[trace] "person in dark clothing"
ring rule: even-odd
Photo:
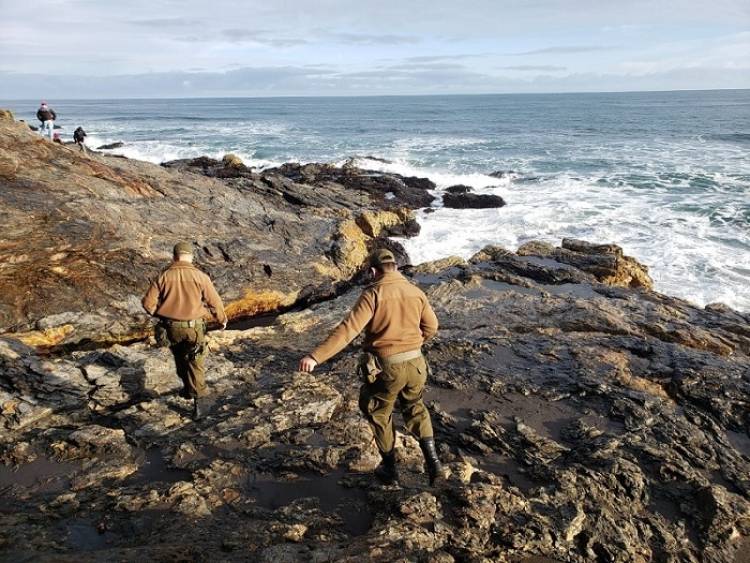
[[[45,101],[42,101],[40,107],[37,112],[37,117],[41,123],[41,126],[39,130],[40,134],[44,135],[48,135],[49,139],[53,141],[54,123],[56,119],[56,114],[53,109],[49,107]]]
[[[85,140],[87,134],[83,128],[79,126],[74,132],[73,137],[75,142],[80,148],[82,152],[86,153]]]

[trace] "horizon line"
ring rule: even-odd
[[[557,95],[596,94],[624,94],[657,93],[701,92],[750,91],[750,87],[745,88],[694,88],[651,90],[579,90],[548,92],[501,92],[479,93],[452,93],[388,94],[298,94],[258,95],[184,96],[177,97],[171,96],[161,96],[148,97],[144,96],[128,97],[100,97],[58,98],[58,101],[95,101],[128,100],[180,100],[203,99],[284,99],[305,98],[309,99],[362,98],[404,97],[495,96]],[[0,101],[9,102],[28,101],[42,96],[15,98],[2,98]]]

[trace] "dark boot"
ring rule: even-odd
[[[201,402],[201,398],[195,397],[193,399],[193,420],[198,420],[202,418],[204,414],[204,408]]]
[[[445,478],[444,470],[437,453],[435,445],[434,438],[428,438],[420,439],[420,446],[424,456],[431,486]]]
[[[381,453],[382,461],[374,471],[374,475],[385,484],[398,484],[398,474],[396,465],[395,448],[388,453]]]

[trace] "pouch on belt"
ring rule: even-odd
[[[369,352],[364,352],[359,356],[358,367],[358,373],[364,382],[371,384],[375,382],[378,375],[383,371],[378,358],[376,355]]]
[[[168,334],[167,328],[164,324],[160,322],[155,325],[154,330],[154,334],[156,342],[157,347],[168,347],[171,343],[169,339]]]

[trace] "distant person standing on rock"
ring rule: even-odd
[[[87,134],[83,128],[79,126],[75,130],[73,135],[74,141],[79,147],[82,152],[87,153],[85,145],[85,138]]]
[[[53,141],[54,123],[57,116],[53,109],[49,107],[45,101],[42,101],[40,107],[37,112],[37,117],[41,123],[39,131],[40,135],[48,135],[49,139]]]
[[[398,272],[394,255],[388,249],[381,249],[371,255],[370,264],[374,282],[364,290],[348,316],[341,322],[321,345],[300,361],[299,371],[312,372],[317,365],[324,362],[345,348],[361,331],[365,330],[364,352],[360,358],[358,370],[364,379],[360,390],[359,407],[371,425],[382,460],[374,472],[377,477],[389,485],[398,483],[395,450],[395,427],[392,414],[397,399],[404,418],[406,429],[418,438],[426,463],[431,485],[443,476],[443,469],[436,452],[430,415],[423,401],[423,393],[428,371],[427,363],[421,352],[422,343],[436,334],[439,323],[424,293]]]
[[[181,395],[194,401],[193,419],[197,420],[202,417],[205,408],[200,399],[206,395],[204,360],[207,352],[205,343],[206,319],[212,315],[222,326],[222,330],[226,328],[227,320],[222,301],[209,277],[193,265],[193,252],[191,243],[180,242],[173,248],[173,263],[154,280],[142,300],[143,307],[151,315],[160,319],[156,328],[157,344],[169,345],[174,357],[177,373],[184,385]]]

